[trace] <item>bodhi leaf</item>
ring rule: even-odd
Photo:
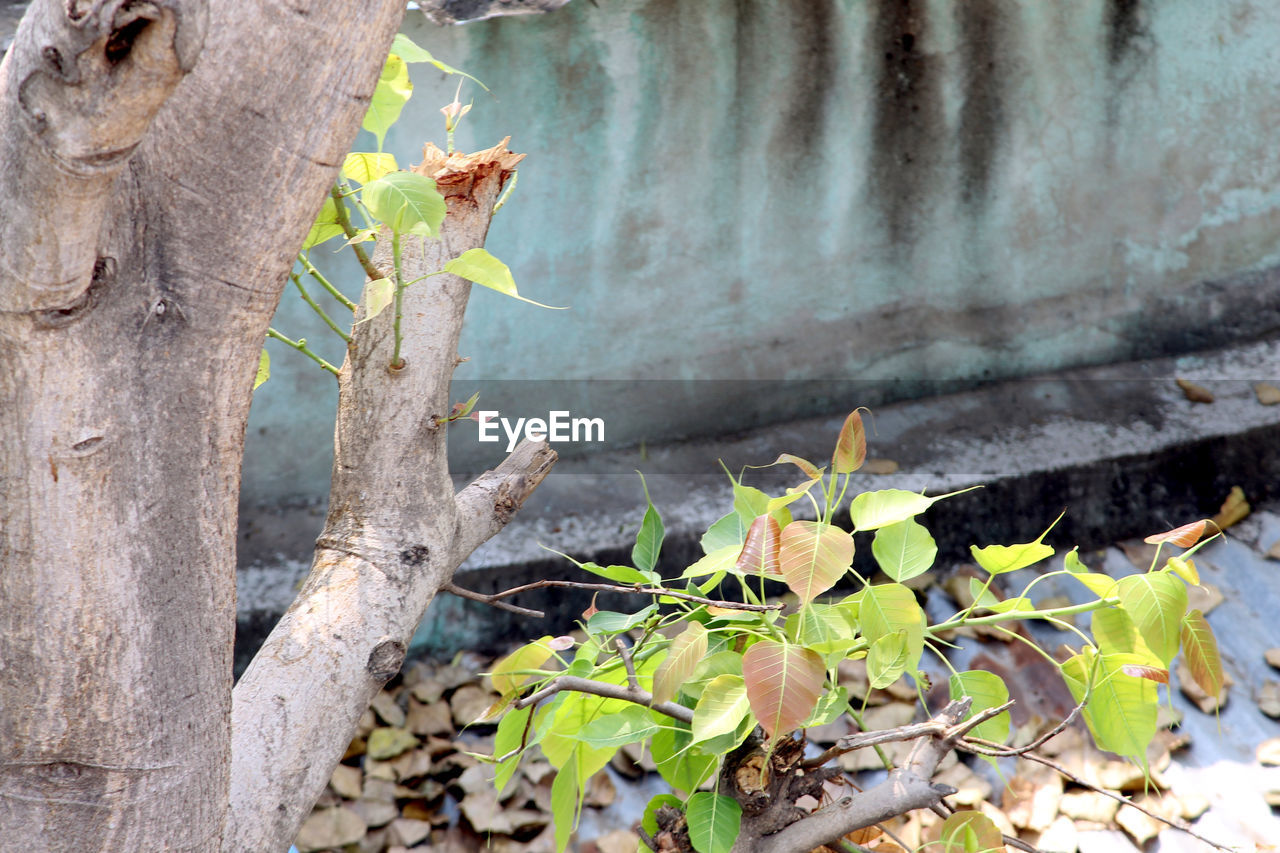
[[[788,585],[804,603],[810,602],[818,595],[831,588],[852,565],[854,550],[853,538],[848,532],[834,526],[811,521],[794,521],[782,530],[778,559],[780,570]]]
[[[723,674],[715,677],[705,687],[694,711],[692,734],[696,743],[736,731],[743,720],[751,710],[743,677],[735,674]]]
[[[1095,656],[1089,646],[1085,651],[1072,657],[1062,665],[1063,676],[1076,701],[1082,701],[1095,660],[1098,664],[1095,683],[1083,713],[1086,722],[1099,748],[1133,759],[1145,768],[1147,747],[1157,731],[1157,688],[1155,682],[1125,674],[1122,669],[1128,665],[1143,665],[1143,661],[1135,655],[1119,653]]]
[[[320,244],[334,237],[344,234],[342,227],[338,223],[337,218],[336,203],[330,195],[324,201],[316,219],[310,229],[302,247],[304,250]]]
[[[1042,543],[1044,538],[1063,516],[1061,515],[1034,541],[1010,546],[992,545],[980,549],[976,546],[970,546],[971,553],[978,564],[992,575],[998,575],[1028,567],[1041,560],[1053,555],[1055,549]]]
[[[637,569],[630,566],[614,565],[604,567],[592,562],[578,564],[581,569],[621,584],[652,584],[660,582],[660,577],[656,572]]]
[[[924,615],[913,593],[908,587],[895,583],[872,585],[859,593],[857,617],[860,621],[864,637],[872,643],[884,636],[900,630],[907,631],[908,648],[917,660],[923,648]]]
[[[530,716],[534,709],[534,705],[519,709],[513,709],[504,714],[498,724],[494,742],[494,756],[506,756],[522,746],[522,740],[526,735]],[[517,753],[497,764],[495,779],[495,786],[500,794],[505,790],[519,765],[521,753]]]
[[[657,811],[664,806],[674,808],[678,810],[683,808],[683,802],[673,794],[657,794],[650,800],[645,809],[641,823],[642,828],[651,836],[658,835],[659,827],[656,819]]]
[[[486,91],[489,91],[488,87],[478,79],[439,60],[435,59],[431,53],[414,42],[407,36],[402,33],[398,33],[393,41],[392,53],[397,54],[407,63],[429,63],[446,74],[462,76],[474,82]]]
[[[973,702],[966,720],[985,710],[1001,706],[1009,700],[1009,692],[1002,679],[994,673],[983,670],[970,670],[953,674],[949,679],[950,697],[953,701],[966,696],[973,697]],[[1000,743],[1005,741],[1010,732],[1011,714],[1005,711],[975,727],[970,731],[978,737]]]
[[[990,818],[980,812],[974,811],[957,811],[949,816],[942,825],[939,838],[940,853],[1001,853],[1005,848],[1004,838],[1000,830]]]
[[[688,567],[681,575],[680,579],[699,577],[732,570],[736,570],[736,563],[741,550],[741,543],[725,545],[709,553]]]
[[[908,642],[908,634],[904,629],[880,637],[871,643],[866,660],[867,673],[870,687],[877,689],[883,689],[896,682],[912,663]]]
[[[641,705],[631,704],[617,712],[597,717],[574,735],[577,739],[597,748],[617,747],[647,739],[657,732],[659,726],[653,719],[648,709]]]
[[[763,640],[747,649],[743,657],[743,671],[750,707],[766,733],[771,739],[792,731],[810,717],[820,697],[825,679],[825,670],[821,658],[812,651],[793,645]]]
[[[1167,668],[1178,651],[1181,625],[1188,606],[1188,597],[1185,584],[1173,574],[1165,572],[1152,572],[1121,578],[1117,584],[1117,595],[1147,645]]]
[[[1183,618],[1181,629],[1182,650],[1195,683],[1211,697],[1219,697],[1224,681],[1224,673],[1216,639],[1210,626],[1199,609],[1188,612]]]
[[[860,493],[851,501],[850,514],[853,525],[858,532],[874,530],[906,520],[922,513],[938,501],[973,489],[968,489],[933,497],[897,489],[887,489]]]
[[[642,474],[641,479],[647,506],[632,551],[632,559],[636,566],[645,572],[652,572],[657,564],[665,534],[665,529],[660,515],[652,503]]]
[[[1148,544],[1157,544],[1168,542],[1181,548],[1188,548],[1196,544],[1204,534],[1208,523],[1206,518],[1159,534],[1146,537],[1143,541]]]
[[[393,301],[395,286],[393,280],[386,278],[381,278],[367,283],[365,287],[362,300],[364,309],[364,315],[357,324],[369,321],[376,317]]]
[[[730,853],[739,834],[742,808],[733,798],[706,791],[695,793],[689,797],[686,809],[686,817],[690,841],[697,853]]]
[[[735,555],[743,544],[750,520],[744,521],[739,513],[735,510],[727,514],[710,525],[699,541],[704,554],[708,555],[730,546],[735,546]]]
[[[1110,598],[1116,585],[1116,580],[1105,574],[1090,572],[1079,558],[1078,549],[1074,548],[1064,556],[1064,568],[1073,577],[1100,598]]]
[[[260,353],[259,364],[256,373],[253,388],[255,390],[269,379],[270,375],[270,361],[269,354],[265,348]]]
[[[495,664],[490,674],[490,679],[494,689],[500,694],[505,696],[517,693],[536,676],[532,674],[524,674],[524,671],[540,669],[551,657],[553,653],[551,644],[554,638],[548,634],[539,639],[523,646],[500,660]]]
[[[706,629],[699,622],[690,622],[683,632],[672,640],[667,656],[659,666],[655,674],[653,695],[655,702],[663,702],[671,700],[676,694],[683,683],[692,675],[698,664],[707,653],[708,642]]]
[[[847,416],[840,431],[832,459],[833,470],[838,474],[849,474],[861,467],[866,457],[866,442],[865,431],[860,414],[856,410]]]
[[[573,832],[577,825],[584,793],[576,765],[570,763],[558,769],[552,784],[551,801],[554,830],[557,852],[562,853],[566,850]]]
[[[365,185],[360,196],[371,214],[399,234],[413,234],[426,237],[436,237],[446,213],[446,204],[433,179],[413,172],[395,171]]]
[[[809,480],[815,480],[820,478],[822,474],[822,470],[818,469],[814,464],[803,458],[788,453],[784,453],[779,455],[771,465],[786,463],[793,464],[801,470]]]
[[[779,553],[782,531],[775,517],[763,515],[756,518],[749,527],[745,541],[735,564],[737,570],[745,574],[781,577],[779,565]]]
[[[936,542],[925,527],[911,518],[877,530],[872,544],[872,551],[878,565],[892,579],[900,582],[922,574],[932,567],[937,554]]]
[[[1131,654],[1151,665],[1159,665],[1163,663],[1159,656],[1150,649],[1131,617],[1122,607],[1110,607],[1094,611],[1091,616],[1091,631],[1101,654],[1122,653]]]
[[[366,184],[378,179],[389,173],[397,171],[399,167],[393,154],[384,152],[352,152],[347,154],[342,167],[342,173],[348,178],[362,184]]]
[[[399,55],[391,53],[387,59],[370,102],[370,106],[361,126],[375,135],[380,151],[383,145],[386,133],[399,117],[404,105],[412,94],[413,87],[409,78],[407,65]]]
[[[524,297],[519,294],[511,272],[507,266],[483,248],[473,248],[446,263],[444,267],[445,271],[477,284],[487,287],[511,297],[537,306],[555,310],[566,310],[566,307],[550,306]]]
[[[678,722],[673,725],[669,719],[662,715],[663,726],[652,738],[650,748],[656,768],[665,782],[677,791],[694,791],[713,773],[719,761],[718,756],[706,754],[692,745],[692,735],[688,725]]]

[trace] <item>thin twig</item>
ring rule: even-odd
[[[349,241],[358,233],[351,224],[345,202],[345,195],[350,192],[350,187],[343,181],[332,186],[330,192],[335,204],[336,220]],[[369,280],[376,280],[383,277],[373,264],[368,254],[358,242],[349,243]]]
[[[874,732],[863,732],[839,738],[835,744],[818,756],[803,761],[800,766],[806,769],[820,766],[842,754],[858,749],[890,742],[913,740],[924,737],[937,737],[944,740],[954,737],[950,732],[954,729],[959,729],[965,723],[949,726],[945,720],[933,719],[927,721]],[[1007,706],[1003,706],[995,713],[1000,713]],[[981,714],[974,717],[981,723]]]
[[[448,581],[441,585],[441,590],[462,598],[490,605],[496,608],[523,615],[533,618],[545,618],[545,612],[524,607],[499,600],[495,600],[491,597],[459,586],[452,581]]]
[[[596,583],[560,580],[541,580],[496,593],[486,595],[475,593],[475,600],[490,603],[523,592],[539,589],[560,587],[599,591],[648,595],[665,596],[714,607],[755,612],[764,612],[783,609],[785,604],[758,605],[716,600],[662,588],[648,587],[638,584],[631,586],[616,584]]]
[[[948,739],[954,739],[962,736],[984,722],[995,717],[1007,710],[1014,704],[1016,700],[1010,700],[1001,705],[985,709],[972,717],[959,723],[944,733],[944,737]]]
[[[300,276],[291,272],[290,277],[305,303],[312,308],[327,325],[347,343],[351,343],[351,336],[340,328],[315,300],[311,296],[301,282]]]
[[[1183,832],[1218,850],[1230,853],[1232,849],[1214,842],[1198,834],[1184,821],[1174,818],[1167,818],[1151,811],[1128,798],[1097,786],[1072,773],[1063,766],[1045,757],[1033,752],[1021,753],[1021,757],[1041,764],[1054,770],[1073,783],[1114,800],[1122,805],[1129,806],[1155,820],[1168,826]],[[978,754],[985,754],[993,747],[1003,749],[1001,745],[979,738],[963,738],[956,744],[959,748]],[[974,749],[975,744],[983,749]]]
[[[628,683],[632,690],[641,690],[631,654],[625,643],[620,636],[615,639],[615,644],[627,672],[628,679]]]
[[[655,702],[652,694],[646,691],[620,685],[609,684],[575,676],[556,676],[536,692],[515,702],[514,707],[520,709],[536,704],[558,692],[569,691],[591,694],[607,698],[620,699],[650,708],[678,721],[691,724],[693,720],[693,710],[672,702]]]
[[[314,279],[336,300],[345,307],[354,312],[358,306],[338,290],[309,260],[305,255],[299,254],[298,259],[308,274]]]
[[[269,328],[266,335],[282,342],[312,359],[320,366],[334,375],[339,375],[339,369],[321,357],[309,348],[305,338],[301,338],[296,341],[285,336],[273,328]]]

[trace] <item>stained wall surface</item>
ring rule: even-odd
[[[1257,337],[1280,327],[1280,5],[1268,0],[1074,0],[576,0],[558,11],[443,28],[411,15],[404,30],[439,58],[486,81],[493,96],[468,85],[461,96],[476,103],[457,136],[460,148],[484,148],[505,136],[529,155],[510,201],[494,222],[488,247],[511,267],[523,293],[569,311],[544,311],[486,291],[474,294],[461,349],[458,397],[468,396],[473,380],[524,380],[501,387],[513,412],[544,413],[552,379],[580,414],[605,418],[612,440],[657,441],[675,434],[727,432],[755,422],[927,393],[959,383],[1179,352]],[[295,354],[274,349],[272,377],[252,413],[244,479],[247,502],[325,494],[334,392],[327,377]],[[444,140],[440,107],[452,100],[457,80],[415,65],[417,90],[386,146],[408,165],[424,139]],[[288,334],[325,337],[299,300],[287,293],[276,324]],[[324,265],[352,295],[361,285],[357,268],[326,258]],[[318,347],[338,359],[342,348],[324,340]]]

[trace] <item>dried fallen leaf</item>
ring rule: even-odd
[[[1267,679],[1263,683],[1259,690],[1257,701],[1260,710],[1266,715],[1274,719],[1280,719],[1280,683]]]
[[[899,463],[893,460],[884,458],[868,459],[863,467],[863,472],[875,475],[889,475],[897,472],[900,468]]]
[[[1259,402],[1263,405],[1273,405],[1280,404],[1280,389],[1274,385],[1264,382],[1259,382],[1254,385],[1255,393]]]
[[[1208,389],[1184,379],[1178,378],[1176,382],[1178,386],[1183,392],[1186,399],[1194,403],[1213,403],[1215,399],[1213,395]]]
[[[1276,540],[1268,549],[1265,555],[1268,558],[1274,560],[1280,560],[1280,540]]]
[[[1220,508],[1219,512],[1213,517],[1212,522],[1217,525],[1219,529],[1225,529],[1239,522],[1250,514],[1251,508],[1241,487],[1234,486]]]

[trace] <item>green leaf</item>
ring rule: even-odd
[[[672,640],[667,657],[662,662],[655,673],[653,694],[655,702],[670,701],[676,694],[684,682],[688,679],[707,652],[708,642],[706,629],[699,622],[690,622],[684,630]]]
[[[1126,576],[1117,582],[1117,594],[1125,611],[1129,614],[1146,644],[1167,667],[1171,663],[1179,648],[1181,624],[1188,607],[1188,597],[1185,584],[1173,574],[1162,572]]]
[[[380,152],[352,152],[347,154],[342,167],[342,173],[348,178],[362,184],[367,184],[399,169],[394,156],[390,153]]]
[[[860,532],[879,529],[912,518],[928,509],[937,501],[971,490],[976,487],[933,497],[897,489],[888,489],[861,493],[851,501],[850,514],[855,529]]]
[[[1088,646],[1085,651],[1070,658],[1062,666],[1063,677],[1077,702],[1082,699],[1096,659],[1098,663],[1097,679],[1083,713],[1086,722],[1099,748],[1133,759],[1146,768],[1146,750],[1157,729],[1157,685],[1152,681],[1127,675],[1122,670],[1125,665],[1142,665],[1143,661],[1134,655],[1120,653],[1095,656]]]
[[[584,792],[578,776],[576,765],[570,763],[558,769],[551,788],[551,803],[557,853],[564,853],[577,826]]]
[[[1149,647],[1128,613],[1121,607],[1108,607],[1092,612],[1091,617],[1091,630],[1096,644],[1102,654],[1123,653],[1132,654],[1148,663],[1155,664],[1163,663],[1159,656]]]
[[[1182,650],[1195,683],[1211,697],[1219,697],[1224,681],[1224,673],[1216,639],[1209,624],[1199,609],[1189,611],[1183,618],[1181,630]]]
[[[333,198],[329,196],[324,201],[316,219],[310,229],[302,247],[304,250],[320,244],[334,237],[344,234],[342,227],[338,224],[336,204]]]
[[[846,712],[849,698],[847,687],[837,687],[827,690],[820,699],[809,719],[802,724],[802,728],[808,728],[822,726],[834,722]]]
[[[736,543],[727,545],[709,553],[691,565],[680,575],[681,579],[706,576],[720,572],[733,571],[737,573],[736,564],[742,549],[742,543]]]
[[[778,558],[779,568],[788,585],[804,603],[810,602],[818,595],[828,590],[851,568],[854,552],[853,538],[848,532],[830,525],[811,521],[795,521],[782,529]]]
[[[521,747],[528,725],[530,716],[534,709],[533,705],[520,709],[509,710],[499,721],[495,735],[494,746],[494,755],[499,758]],[[521,753],[518,753],[498,763],[495,778],[495,786],[500,794],[506,789],[519,765]],[[532,735],[531,728],[528,733]]]
[[[587,631],[592,634],[614,634],[626,632],[642,624],[658,610],[657,604],[652,604],[633,614],[626,614],[610,611],[597,611],[587,620]]]
[[[727,514],[712,524],[703,535],[699,541],[704,554],[708,555],[730,546],[735,546],[735,554],[743,545],[750,520],[744,521],[736,510]]]
[[[840,431],[832,460],[833,470],[838,474],[848,474],[854,472],[864,463],[866,455],[866,442],[865,431],[860,414],[856,410],[847,416]]]
[[[254,381],[253,390],[255,390],[269,379],[270,375],[270,361],[269,354],[265,348],[260,352],[260,358]]]
[[[649,585],[659,583],[661,578],[656,572],[637,569],[630,566],[614,565],[603,567],[591,562],[578,564],[579,568],[599,576],[621,584],[636,584]]]
[[[375,135],[380,150],[383,145],[386,133],[399,117],[404,105],[412,94],[413,86],[409,79],[407,66],[401,57],[394,53],[388,56],[370,103],[370,107],[362,123],[362,127]]]
[[[642,485],[646,501],[646,509],[632,551],[632,559],[636,566],[645,571],[653,571],[658,561],[665,533],[661,516],[654,506],[648,492],[646,482],[641,474]]]
[[[698,792],[691,795],[686,806],[686,816],[690,840],[697,853],[730,853],[740,829],[741,815],[741,806],[732,798],[710,792]]]
[[[592,747],[578,740],[576,735],[599,716],[619,711],[631,704],[623,700],[608,699],[577,693],[569,693],[548,711],[549,720],[540,740],[540,746],[546,758],[557,770],[569,765],[576,766],[580,778],[586,779],[604,767],[618,750],[612,747]]]
[[[894,583],[870,586],[861,592],[858,607],[858,616],[864,637],[872,643],[884,636],[905,629],[908,637],[908,647],[917,658],[923,649],[924,615],[912,591],[904,585]]]
[[[943,822],[939,837],[940,853],[1002,853],[1005,849],[1004,839],[1000,830],[988,816],[976,811],[967,810],[954,812]]]
[[[642,818],[641,825],[648,835],[653,836],[657,835],[659,828],[656,817],[658,810],[665,806],[679,810],[683,810],[683,802],[677,797],[672,794],[656,794],[647,804]]]
[[[391,279],[382,278],[368,282],[365,286],[362,300],[365,313],[356,325],[369,321],[380,314],[394,299],[395,284]]]
[[[1028,567],[1054,554],[1054,548],[1043,544],[1043,539],[1063,516],[1061,514],[1037,539],[1031,542],[1009,546],[991,545],[980,549],[976,546],[970,546],[971,553],[978,564],[992,575],[998,575]]]
[[[1064,567],[1069,574],[1100,598],[1108,598],[1112,596],[1116,581],[1108,575],[1090,572],[1080,559],[1077,552],[1079,550],[1074,548],[1064,556]]]
[[[788,637],[795,642],[824,656],[837,654],[841,659],[848,650],[859,643],[856,622],[850,619],[848,609],[835,605],[814,603],[788,616],[785,624]]]
[[[372,215],[400,234],[411,233],[420,236],[436,237],[446,214],[446,204],[433,179],[413,172],[396,171],[388,174],[365,185],[360,196]]]
[[[692,735],[695,742],[706,741],[718,736],[736,731],[743,720],[751,712],[743,676],[723,673],[707,684],[695,708],[692,726]]]
[[[655,765],[663,780],[677,791],[694,791],[711,776],[719,762],[718,755],[709,755],[692,746],[692,737],[689,725],[682,723],[671,724],[667,717],[661,716],[667,725],[654,735],[650,747]]]
[[[659,727],[646,707],[635,704],[630,705],[617,712],[597,717],[574,735],[579,740],[591,746],[599,748],[611,747],[615,748],[647,739],[657,732]]]
[[[554,655],[550,644],[554,638],[548,634],[539,639],[523,646],[496,662],[490,673],[490,679],[495,691],[504,696],[515,694],[537,676],[532,674],[520,674],[526,671],[539,669]]]
[[[743,675],[751,708],[767,735],[772,739],[794,730],[811,715],[822,692],[825,680],[825,669],[821,658],[812,651],[793,645],[763,640],[751,646],[743,655]]]
[[[877,530],[872,544],[873,555],[881,569],[892,579],[899,582],[922,574],[931,568],[937,554],[936,542],[925,527],[911,518]]]
[[[894,683],[911,665],[911,655],[908,646],[909,638],[906,630],[898,630],[880,637],[870,644],[866,663],[869,684],[872,688],[883,689]]]
[[[402,57],[405,62],[412,63],[429,63],[446,74],[462,76],[474,82],[487,92],[489,91],[488,87],[478,79],[443,62],[434,58],[430,52],[415,43],[407,36],[402,33],[398,33],[393,41],[392,52]]]
[[[445,264],[444,270],[474,283],[490,288],[513,298],[541,307],[557,310],[566,310],[566,307],[549,306],[522,296],[518,293],[512,274],[507,266],[483,248],[473,248]]]
[[[706,686],[718,676],[727,674],[741,676],[742,666],[742,655],[736,651],[728,650],[723,650],[703,658],[698,664],[690,678],[682,688],[682,692],[696,699],[700,697]]]
[[[987,709],[1001,706],[1009,700],[1009,692],[1002,679],[996,674],[983,670],[969,670],[952,675],[949,680],[950,698],[956,700],[966,696],[974,698],[971,708],[966,720]],[[978,737],[1000,743],[1006,740],[1010,732],[1011,714],[1005,711],[977,726],[970,732]]]

